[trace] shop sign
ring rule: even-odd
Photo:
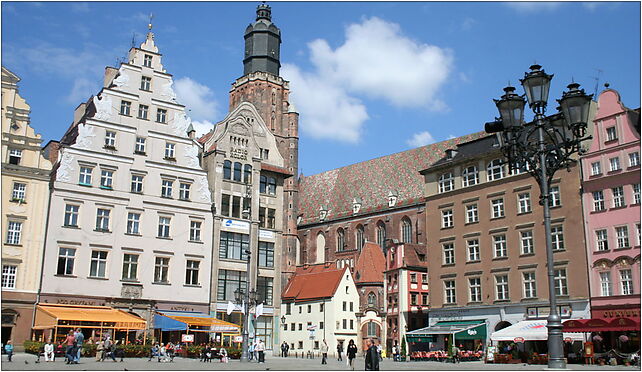
[[[515,339],[514,337],[514,342],[517,343],[522,343],[524,342],[524,338],[522,337],[516,337]]]
[[[61,299],[57,299],[57,304],[76,305],[84,305],[95,306],[96,302],[95,301],[87,300],[73,300]]]
[[[245,160],[247,160],[248,150],[243,148],[236,148],[232,147],[230,151],[230,157],[234,159]]]
[[[623,309],[615,310],[593,310],[594,314],[598,315],[598,317],[609,319],[618,318],[631,318],[640,317],[640,309]]]
[[[182,334],[181,337],[181,342],[194,342],[194,335],[192,334]]]
[[[233,341],[233,342],[240,343],[243,341],[243,336],[234,336]]]
[[[169,309],[172,311],[189,311],[193,312],[194,310],[194,308],[193,307],[179,306],[174,306]]]
[[[241,230],[245,232],[249,231],[249,223],[247,222],[230,219],[227,219],[223,220],[223,226],[227,228]]]
[[[526,314],[527,319],[544,319],[550,315],[550,307],[528,307]],[[568,305],[562,305],[558,307],[558,313],[561,318],[570,318],[572,314],[572,308]]]
[[[259,238],[272,239],[274,239],[274,233],[273,231],[265,230],[259,230]]]
[[[574,340],[571,339],[573,338],[567,337],[563,339],[565,340],[563,341],[570,343]]]

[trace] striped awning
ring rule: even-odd
[[[143,319],[137,316],[121,310],[103,306],[60,305],[54,304],[38,304],[36,310],[36,315],[34,325],[34,329],[46,329],[64,325],[60,322],[86,322],[99,323],[103,326],[121,329],[146,329],[147,322]]]
[[[170,330],[187,329],[191,327],[209,327],[210,332],[240,333],[240,326],[235,324],[218,319],[208,314],[193,312],[167,311],[157,311],[155,315],[155,324],[154,328],[159,328],[165,330]],[[170,322],[162,318],[167,318],[172,320],[175,322]],[[180,326],[177,322],[182,323],[184,326]]]

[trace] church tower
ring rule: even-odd
[[[289,82],[279,76],[281,31],[272,21],[271,7],[263,3],[256,8],[256,20],[247,27],[244,35],[245,41],[244,75],[233,83],[230,93],[229,111],[231,112],[244,102],[249,102],[255,107],[271,132],[276,136],[278,150],[285,161],[285,168],[292,175],[283,181],[284,196],[283,201],[283,246],[281,268],[282,287],[284,288],[297,263],[299,244],[298,244],[296,223],[298,212],[298,115],[293,105],[289,103]]]

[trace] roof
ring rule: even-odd
[[[296,302],[313,300],[333,297],[341,281],[343,275],[347,267],[339,269],[332,265],[320,264],[316,265],[305,265],[297,268],[293,277],[291,278],[282,294],[282,300],[293,300]]]
[[[484,136],[475,140],[459,144],[457,146],[455,150],[457,152],[450,158],[445,156],[437,161],[429,167],[429,169],[436,168],[446,164],[456,163],[468,159],[477,158],[487,153],[490,153],[495,151],[499,151],[497,136],[493,134]]]
[[[283,167],[278,166],[265,163],[261,162],[261,170],[269,171],[272,172],[277,173],[288,176],[292,176],[293,174],[285,168]]]
[[[355,283],[383,283],[384,279],[384,272],[386,264],[386,261],[380,246],[371,242],[366,242],[358,259],[354,269],[355,275]]]
[[[198,138],[197,140],[200,144],[204,145],[214,133],[214,129],[210,130],[211,131]]]
[[[352,215],[352,200],[359,197],[362,201],[360,213],[363,214],[388,209],[388,196],[391,191],[395,192],[398,200],[396,206],[412,205],[421,202],[423,198],[424,178],[418,171],[425,169],[444,156],[445,150],[454,148],[457,144],[473,140],[486,135],[483,131],[460,137],[346,166],[310,176],[302,176],[299,183],[299,209],[302,216],[301,224],[306,224],[319,222],[319,210],[322,205],[328,210],[326,221],[340,218]]]

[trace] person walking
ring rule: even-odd
[[[262,340],[259,338],[255,347],[255,351],[258,352],[258,363],[265,363],[264,356],[265,346]]]
[[[48,339],[48,340],[44,347],[44,352],[45,362],[55,361],[54,360],[54,346],[51,341],[51,339]]]
[[[150,353],[148,361],[150,361],[156,356],[158,356],[159,351],[159,347],[157,342],[156,344],[153,345],[150,350]]]
[[[368,348],[366,352],[365,365],[365,370],[369,370],[378,371],[379,369],[379,354],[377,348],[373,339],[368,339]]]
[[[12,362],[13,350],[14,350],[13,345],[11,340],[8,340],[6,344],[4,346],[5,353],[7,354],[9,363],[10,362]]]
[[[356,357],[358,350],[354,342],[355,341],[351,339],[347,347],[346,352],[348,360],[349,363],[348,363],[351,368],[351,370],[354,370],[354,360]]]
[[[322,359],[321,364],[327,364],[327,357],[329,348],[325,339],[324,339],[322,344],[320,348],[322,355]]]
[[[338,361],[342,361],[342,358],[343,346],[342,342],[338,342],[337,347],[337,349]]]
[[[383,361],[382,351],[382,347],[380,343],[379,342],[376,346],[377,353],[379,358],[379,361]]]
[[[68,333],[65,340],[66,350],[65,349],[66,364],[72,364],[75,360],[75,356],[73,355],[74,351],[75,338],[73,329],[71,329]]]
[[[254,353],[255,343],[249,343],[248,350],[248,361],[252,361],[254,358]]]
[[[289,346],[284,340],[283,343],[281,345],[281,356],[283,357],[287,357],[288,355]]]
[[[82,348],[85,337],[80,328],[76,328],[74,335],[76,343],[76,350],[77,348],[76,355],[75,364],[79,364],[80,358],[82,354]]]
[[[103,355],[101,361],[103,361],[106,357],[110,357],[114,362],[117,362],[114,355],[114,345],[109,335],[107,335],[105,340],[104,343]]]
[[[452,353],[453,363],[459,363],[460,361],[459,357],[460,349],[457,345],[454,345],[452,349]]]
[[[96,348],[95,360],[98,362],[101,361],[104,357],[104,342],[105,341],[101,340],[97,343]]]

